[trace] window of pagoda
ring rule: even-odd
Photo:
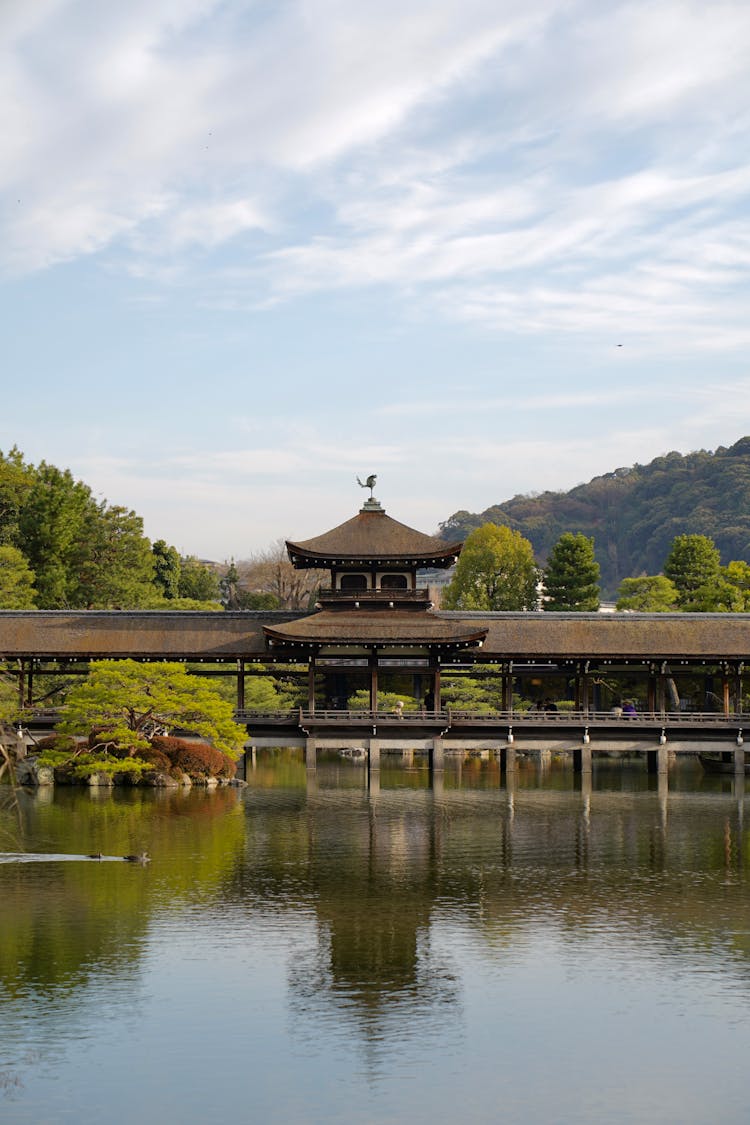
[[[381,575],[380,580],[380,588],[386,590],[404,590],[408,589],[409,583],[407,575],[402,573],[386,573]]]
[[[339,583],[339,589],[343,591],[359,591],[368,589],[368,576],[364,573],[345,573],[340,576]]]

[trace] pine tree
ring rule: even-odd
[[[544,573],[546,597],[542,607],[548,611],[594,611],[599,608],[600,600],[599,582],[600,568],[594,556],[594,541],[580,533],[574,534],[569,532],[562,535],[550,553]]]
[[[678,593],[678,608],[701,608],[695,601],[698,591],[717,582],[720,576],[720,554],[712,539],[704,535],[692,534],[683,534],[675,538],[664,566],[664,573],[676,586]]]

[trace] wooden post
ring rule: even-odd
[[[655,674],[651,673],[648,678],[647,697],[647,708],[649,712],[653,714],[657,711],[657,687]]]
[[[512,661],[507,665],[507,669],[503,674],[503,709],[508,712],[512,712],[513,706],[513,670]]]
[[[663,718],[665,714],[666,690],[666,675],[662,671],[658,676],[656,682],[656,710]]]
[[[33,657],[30,659],[27,678],[27,686],[26,701],[28,706],[31,707],[33,702],[33,685],[34,663]]]
[[[315,710],[315,653],[311,652],[309,657],[308,668],[308,710],[313,714]]]
[[[729,716],[731,708],[730,707],[730,684],[729,677],[725,669],[722,675],[722,686],[723,708],[725,717]]]
[[[378,669],[377,650],[373,649],[370,654],[369,659],[370,683],[370,709],[373,713],[378,711]]]
[[[19,709],[23,709],[25,697],[25,663],[23,659],[19,659],[18,689],[18,699]]]
[[[442,710],[441,699],[441,668],[440,664],[436,662],[433,669],[433,685],[434,709],[437,713]]]
[[[245,707],[245,664],[244,659],[240,658],[237,661],[237,711],[244,711]]]

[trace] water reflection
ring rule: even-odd
[[[427,1068],[440,1058],[460,1058],[467,1069],[511,1018],[524,1034],[503,1044],[508,1071],[522,1042],[564,1054],[572,1008],[584,995],[591,1027],[616,1025],[647,978],[656,997],[639,999],[642,1041],[629,1043],[634,1066],[658,1054],[649,1020],[658,1023],[666,1010],[678,1014],[688,993],[703,1016],[694,1043],[716,1034],[716,1020],[731,1020],[739,1036],[737,1052],[748,1047],[750,951],[745,880],[744,786],[731,777],[704,778],[696,769],[676,769],[666,779],[648,775],[642,765],[605,764],[579,779],[569,769],[522,764],[506,777],[492,760],[451,764],[437,779],[419,764],[382,767],[377,786],[358,763],[322,760],[313,775],[294,754],[259,755],[245,791],[166,793],[116,791],[105,800],[81,790],[21,795],[18,811],[0,813],[0,830],[9,850],[66,855],[65,861],[0,865],[0,970],[5,1028],[0,1074],[22,1074],[33,1089],[29,1051],[40,1052],[48,1069],[85,1067],[66,1049],[83,1040],[106,1044],[101,1012],[113,1013],[166,1049],[179,1037],[181,1065],[197,1066],[206,1048],[208,1018],[225,1029],[224,1049],[252,1041],[256,1066],[277,1077],[286,1052],[350,1057],[355,1050],[371,1088],[382,1088],[397,1058],[407,1056]],[[120,854],[149,850],[151,867],[68,861],[69,855]],[[194,1033],[184,1007],[197,989],[209,995]],[[699,1051],[692,1040],[682,1045],[685,1068],[697,1065]],[[199,1120],[198,1101],[180,1106],[180,1121]],[[114,1048],[100,1063],[103,1076],[121,1062]],[[369,1102],[353,1120],[380,1120]],[[598,1080],[617,1082],[603,1060]],[[432,1103],[432,1120],[452,1119]],[[674,998],[654,984],[671,981]],[[731,1083],[729,1054],[720,1067]]]

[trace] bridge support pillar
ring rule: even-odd
[[[516,754],[514,746],[507,746],[500,749],[500,764],[501,772],[511,772],[515,771],[516,765]]]
[[[430,758],[431,769],[435,772],[443,771],[444,767],[444,746],[442,737],[435,737],[433,740]]]
[[[573,748],[573,768],[575,773],[586,773],[590,774],[592,770],[592,750],[590,745],[588,744]]]
[[[655,750],[646,752],[647,762],[647,769],[650,774],[666,775],[668,773],[669,751],[667,745],[661,745]]]
[[[317,740],[312,737],[307,737],[305,745],[305,762],[307,770],[315,770],[317,765]]]
[[[734,753],[734,763],[735,773],[744,776],[745,764],[745,751],[744,746],[736,746]]]
[[[379,738],[370,738],[368,745],[368,773],[374,771],[379,771],[380,767],[381,743]]]

